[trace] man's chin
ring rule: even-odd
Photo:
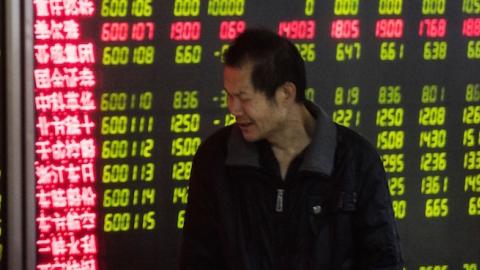
[[[260,139],[259,137],[254,135],[254,134],[247,132],[246,132],[242,130],[242,135],[244,139],[248,142],[254,142],[259,140]]]

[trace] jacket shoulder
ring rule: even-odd
[[[225,153],[226,151],[228,141],[233,126],[228,126],[220,129],[216,131],[205,139],[200,146],[195,155],[194,159],[204,158],[212,158],[216,154]]]
[[[371,160],[373,158],[379,158],[378,152],[371,142],[355,131],[351,129],[337,124],[337,150],[348,153],[353,154],[357,158],[361,159],[361,160],[366,158]]]

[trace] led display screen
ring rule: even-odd
[[[406,262],[406,269],[435,270],[455,269],[476,270],[480,264],[480,52],[480,0],[294,0],[64,0],[33,0],[35,130],[36,230],[37,269],[175,269],[180,237],[184,222],[192,157],[203,140],[215,130],[234,123],[235,119],[227,112],[222,76],[222,54],[235,37],[249,27],[265,27],[291,39],[306,62],[308,84],[305,95],[325,108],[335,122],[355,129],[375,145],[384,163]]]

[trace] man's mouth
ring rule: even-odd
[[[237,124],[238,124],[240,128],[247,128],[253,124],[250,122],[237,122]]]

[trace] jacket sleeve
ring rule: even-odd
[[[216,195],[211,191],[215,190],[212,186],[213,182],[211,175],[215,169],[211,158],[201,146],[198,152],[194,159],[189,186],[188,202],[187,206],[180,253],[179,265],[181,270],[211,270],[220,269],[220,247],[217,230],[218,224],[216,214]]]
[[[387,180],[382,162],[375,150],[371,149],[363,153],[360,168],[356,168],[360,173],[360,188],[358,196],[356,217],[354,221],[355,225],[355,240],[358,257],[359,269],[366,270],[401,270],[403,267],[403,260],[401,252],[399,238],[392,208],[392,204],[389,192]]]

